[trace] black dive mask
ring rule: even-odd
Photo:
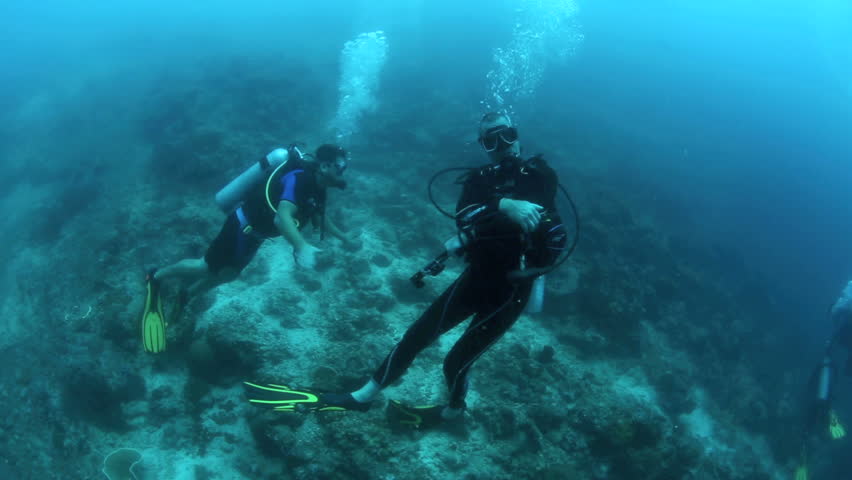
[[[518,141],[518,132],[516,128],[504,125],[500,125],[487,130],[480,136],[479,141],[485,151],[489,153],[495,151],[505,151],[512,145]]]

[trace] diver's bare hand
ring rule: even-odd
[[[522,228],[524,232],[532,232],[538,227],[544,207],[528,201],[503,198],[499,203],[499,210],[505,214]]]
[[[296,264],[303,268],[310,269],[314,269],[316,266],[316,253],[321,251],[320,249],[306,243],[302,248],[294,252],[294,257]]]

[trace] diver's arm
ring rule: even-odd
[[[505,215],[519,226],[526,232],[532,232],[538,227],[544,207],[529,201],[504,198],[499,201],[499,211]]]
[[[849,352],[850,358],[852,358],[852,312],[845,311],[838,314],[836,319],[835,317],[836,326],[827,344],[827,350],[832,350],[836,347],[846,348]]]
[[[490,193],[481,176],[472,176],[465,181],[462,191],[456,206],[456,213],[455,218],[458,229],[462,231],[470,231],[474,225],[487,219],[495,215],[499,212],[499,203],[501,198]]]
[[[295,204],[287,200],[283,200],[279,202],[275,221],[275,225],[283,238],[293,247],[295,252],[298,252],[308,245],[301,233],[299,232],[295,218],[297,208]]]
[[[327,232],[336,238],[340,239],[345,243],[351,242],[347,237],[328,216],[324,215],[324,220],[325,224],[324,227]]]
[[[478,223],[501,212],[527,232],[535,230],[540,220],[543,207],[535,203],[524,200],[514,199],[492,195],[474,180],[468,180],[463,189],[462,194],[457,205],[456,221],[458,228],[462,231],[468,232]],[[484,199],[478,201],[474,199]]]
[[[345,248],[349,250],[357,250],[361,248],[361,245],[356,238],[352,238],[338,228],[336,224],[327,217],[325,217],[325,229],[333,236],[341,240]]]

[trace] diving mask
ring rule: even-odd
[[[500,125],[487,130],[480,136],[479,141],[486,152],[500,151],[505,150],[518,141],[518,132],[516,128],[504,125]]]

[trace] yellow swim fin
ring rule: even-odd
[[[428,430],[439,426],[445,423],[442,413],[445,407],[442,405],[425,405],[419,406],[407,405],[395,400],[391,399],[387,406],[386,413],[387,420],[393,429],[398,430],[412,429],[415,430]]]
[[[796,470],[795,475],[795,480],[810,480],[809,472],[807,466],[807,460],[806,449],[803,447],[800,460],[800,463]]]
[[[365,412],[372,406],[369,402],[358,402],[349,394],[321,393],[311,389],[294,389],[284,385],[276,384],[260,384],[249,382],[244,382],[244,387],[250,403],[280,412],[314,411],[321,412],[339,412],[352,410]]]
[[[155,270],[151,270],[146,277],[146,293],[145,308],[142,317],[142,333],[143,345],[146,352],[155,353],[159,353],[164,351],[166,347],[166,320],[163,311],[159,288],[159,283],[154,277]]]
[[[846,432],[844,426],[840,423],[836,413],[832,410],[829,415],[830,415],[829,429],[832,438],[836,440],[844,438],[846,436]]]

